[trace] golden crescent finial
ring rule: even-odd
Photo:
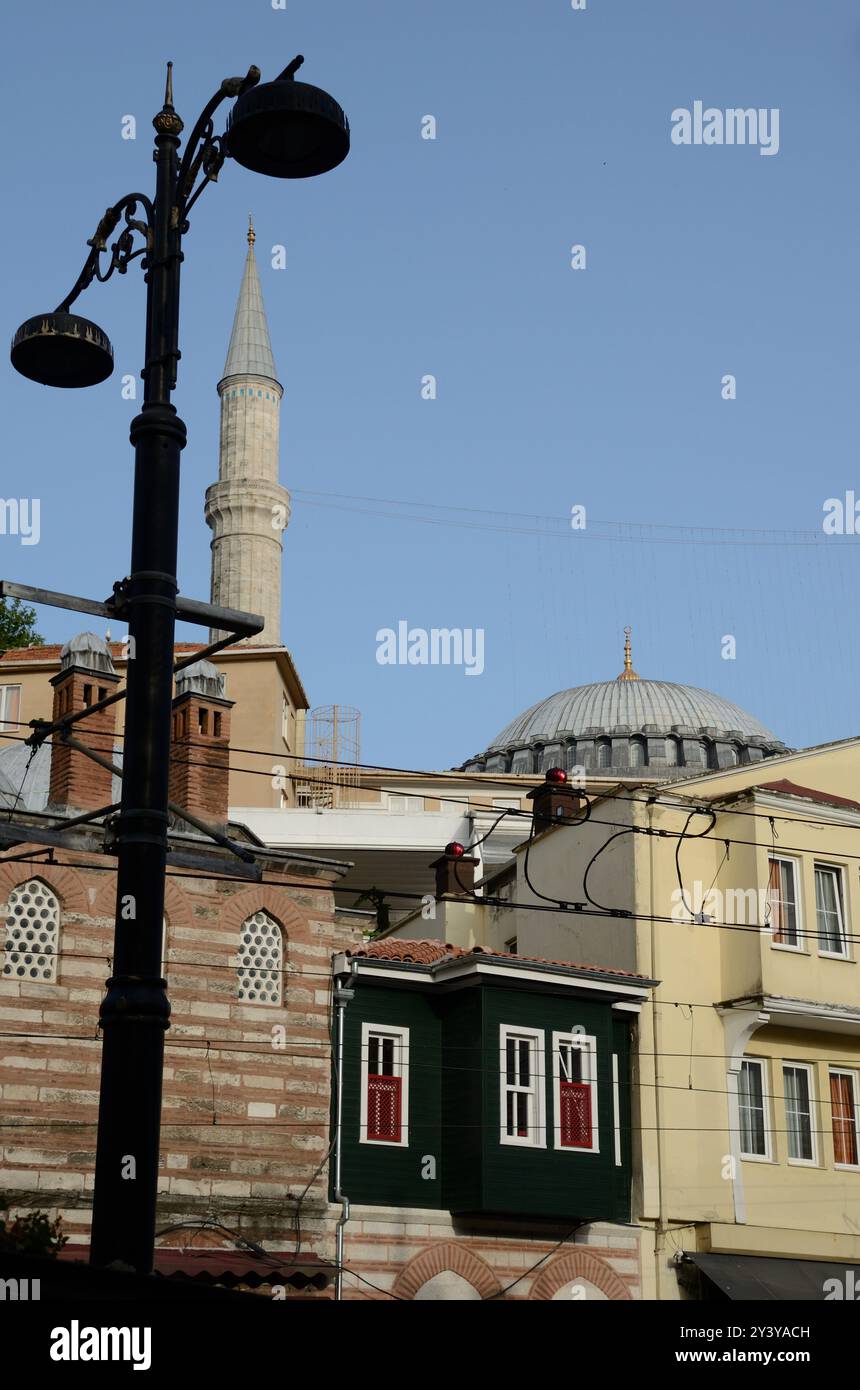
[[[247,236],[249,246],[253,246],[256,238],[253,220],[253,214],[249,212],[249,226]]]
[[[616,678],[620,680],[640,680],[638,674],[633,670],[631,642],[632,627],[626,626],[624,629],[625,636],[624,655],[624,671]]]

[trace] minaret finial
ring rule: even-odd
[[[637,673],[633,670],[632,661],[631,638],[632,629],[629,625],[624,628],[625,635],[624,658],[624,671],[616,678],[620,680],[639,680],[640,678]]]
[[[253,218],[253,214],[249,212],[249,226],[247,236],[249,246],[253,247],[256,239]]]

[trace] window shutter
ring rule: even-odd
[[[388,1075],[368,1074],[367,1133],[368,1140],[399,1142],[401,1138],[401,1078]]]
[[[591,1088],[588,1084],[561,1080],[559,1084],[560,1090],[560,1143],[562,1147],[573,1147],[592,1148]]]

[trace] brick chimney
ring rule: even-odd
[[[226,825],[228,810],[230,714],[234,702],[225,699],[225,678],[211,662],[200,661],[180,672],[176,681],[177,694],[173,702],[173,726],[169,783],[169,799],[177,805],[208,821],[221,826]]]
[[[475,868],[479,862],[477,858],[466,855],[463,845],[458,842],[450,842],[445,848],[443,855],[429,865],[436,870],[436,898],[448,896],[471,897],[474,891]]]
[[[554,766],[546,771],[544,782],[529,792],[526,797],[533,802],[533,809],[535,832],[560,821],[575,820],[584,800],[569,784],[566,770]]]
[[[91,632],[84,632],[71,639],[62,647],[59,673],[50,680],[54,690],[52,717],[55,722],[64,715],[88,708],[113,693],[120,679],[115,670],[107,643]],[[92,810],[113,803],[112,774],[78,751],[65,746],[57,734],[52,739],[49,793],[49,806],[77,812]],[[72,726],[74,736],[104,757],[113,758],[116,726],[116,708],[111,705]]]

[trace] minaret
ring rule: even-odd
[[[290,494],[279,483],[279,411],[283,390],[276,373],[254,251],[255,233],[249,218],[248,251],[223,376],[217,387],[221,402],[219,480],[206,490],[205,518],[212,530],[211,601],[217,605],[265,615],[265,628],[250,641],[257,644],[281,645],[280,613],[282,534],[290,515]]]

